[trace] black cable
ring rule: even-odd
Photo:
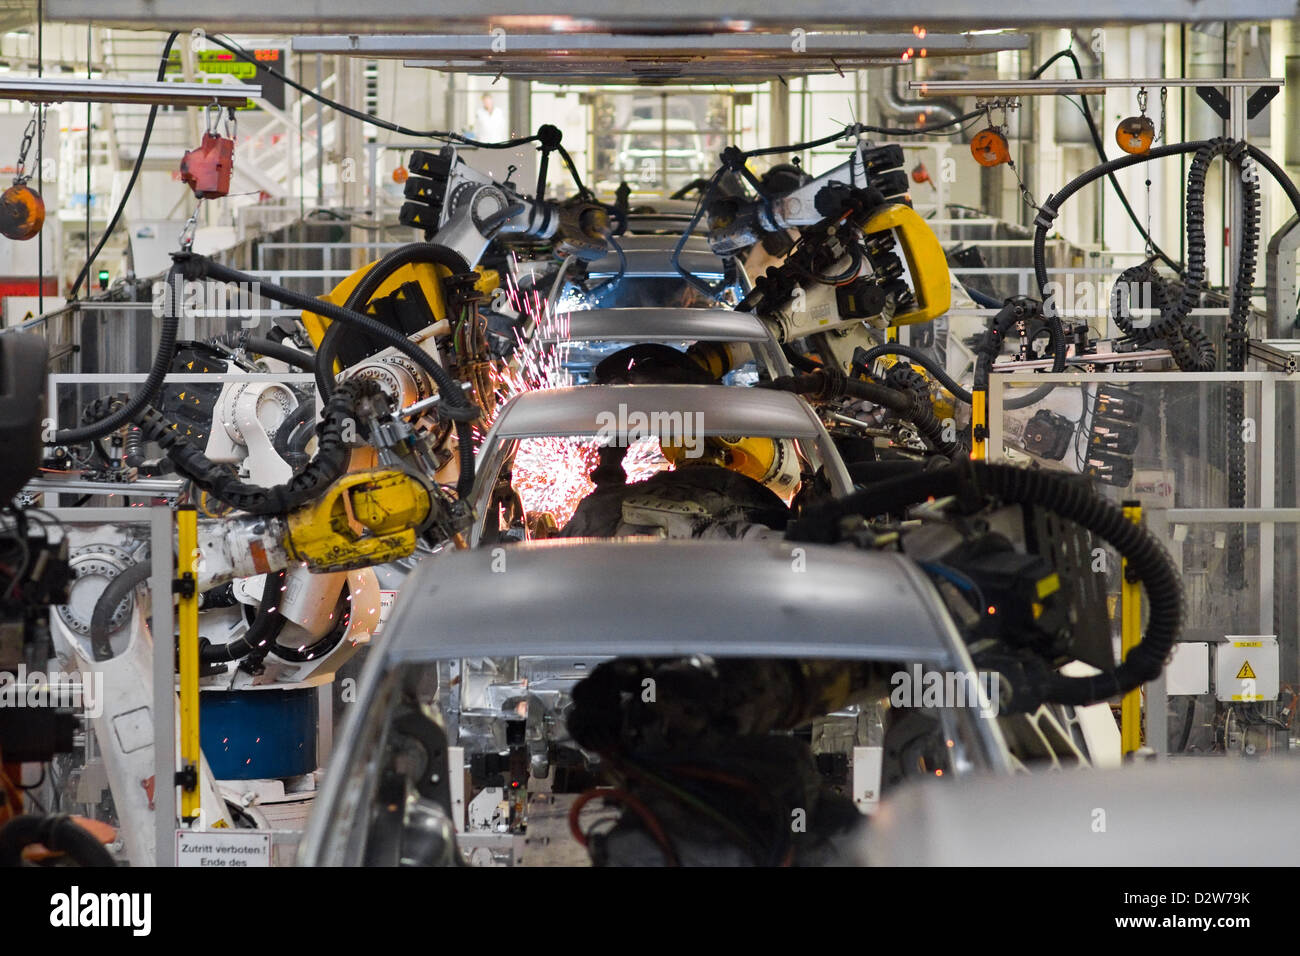
[[[485,238],[493,238],[497,228],[515,216],[525,211],[526,207],[523,202],[515,201],[487,217],[479,224],[478,229]]]
[[[276,359],[297,368],[314,373],[317,367],[316,357],[312,355],[268,339],[256,338],[247,338],[244,343],[245,350],[253,354],[257,354]]]
[[[1194,723],[1196,708],[1196,698],[1190,695],[1187,700],[1187,705],[1183,730],[1181,736],[1179,745],[1174,753],[1186,753]]]
[[[1150,607],[1147,630],[1115,670],[1088,677],[1066,677],[1054,672],[1031,677],[1027,703],[1044,702],[1081,706],[1111,699],[1130,691],[1158,676],[1183,624],[1183,594],[1178,572],[1159,540],[1146,527],[1130,521],[1118,506],[1097,494],[1088,483],[1052,472],[969,460],[950,467],[921,472],[882,482],[846,497],[811,508],[787,527],[787,541],[833,542],[841,539],[843,518],[854,515],[869,516],[895,512],[927,500],[955,496],[1038,506],[1095,534],[1127,558],[1129,571],[1145,588]]]
[[[868,368],[875,359],[885,354],[898,354],[920,365],[933,376],[957,399],[967,404],[972,404],[972,394],[958,383],[934,360],[921,350],[893,343],[886,343],[866,351],[859,364]],[[1053,385],[1043,385],[1021,396],[1003,399],[1003,408],[1009,410],[1024,408],[1036,404],[1052,390]]]
[[[102,236],[75,279],[66,298],[71,301],[76,299],[81,285],[85,280],[93,263],[116,228],[140,174],[147,149],[150,142],[159,106],[155,103],[150,109],[142,136],[141,143],[135,162],[121,198]],[[172,46],[179,35],[179,31],[172,31],[165,42],[156,78],[157,83],[164,80]]]
[[[872,133],[891,136],[922,135],[953,126],[957,126],[984,115],[984,110],[974,110],[950,120],[921,127],[889,127],[860,123],[847,124],[839,131],[816,140],[780,146],[773,146],[744,151],[740,154],[746,158],[810,150],[843,139],[857,136],[863,133]]]
[[[885,343],[868,350],[860,356],[855,356],[855,363],[867,368],[878,358],[884,355],[897,355],[902,356],[924,368],[955,397],[966,404],[971,404],[973,400],[971,393],[960,385],[931,357],[919,349],[896,343]]]
[[[980,291],[972,286],[962,283],[962,288],[979,307],[986,308],[999,309],[1003,306],[1003,301]]]
[[[160,343],[146,380],[135,395],[103,418],[86,426],[57,431],[47,445],[71,445],[103,437],[131,421],[158,393],[168,372],[174,355],[179,321],[178,314],[183,298],[183,275],[174,262],[167,276],[163,318],[160,329]]]
[[[369,269],[350,293],[343,308],[368,319],[370,323],[381,327],[390,333],[383,337],[391,344],[396,344],[392,336],[399,337],[442,371],[441,367],[421,349],[411,344],[407,338],[368,314],[367,310],[371,300],[383,284],[399,269],[407,265],[424,264],[446,267],[454,276],[470,272],[466,259],[452,249],[435,243],[415,242],[400,247],[389,252]],[[316,352],[316,382],[322,398],[328,397],[334,389],[334,365],[340,340],[354,323],[332,321]],[[372,327],[368,325],[355,330],[371,333]],[[439,380],[440,389],[446,387],[444,381]],[[454,390],[463,399],[459,387]],[[442,379],[449,379],[444,370]],[[308,311],[320,311],[312,307]]]
[[[1191,304],[1184,311],[1179,304],[1187,301],[1185,284],[1181,293],[1176,296],[1169,283],[1157,273],[1152,262],[1148,261],[1124,270],[1117,278],[1111,297],[1110,308],[1111,316],[1117,327],[1135,342],[1143,346],[1163,339],[1180,370],[1203,372],[1213,371],[1216,365],[1216,352],[1207,335],[1188,321]],[[1132,299],[1131,290],[1136,287],[1150,290],[1151,296],[1147,306],[1160,315],[1157,320],[1145,326],[1138,326],[1131,319]],[[1189,263],[1186,275],[1193,273],[1193,264]]]
[[[340,343],[346,332],[347,326],[341,322],[333,321],[326,329],[316,350],[316,365],[314,370],[318,391],[322,398],[326,398],[334,391],[335,381],[334,366]]]
[[[288,573],[282,569],[266,574],[257,612],[247,631],[238,638],[224,644],[204,644],[200,650],[200,662],[222,664],[242,659],[252,653],[269,647],[278,637],[288,620],[277,610]]]
[[[672,265],[681,277],[694,288],[715,301],[726,287],[726,279],[722,279],[716,287],[708,283],[681,265],[680,256],[687,242],[701,218],[721,178],[727,171],[727,166],[721,166],[714,173],[708,182],[707,187],[701,192],[691,219],[674,246],[670,259]]]
[[[122,460],[127,467],[136,469],[138,475],[148,477],[164,475],[170,472],[170,463],[163,459],[152,461],[145,459],[143,451],[143,438],[137,426],[128,426],[125,441],[125,454]],[[95,446],[100,448],[100,442],[96,441]]]
[[[303,469],[281,485],[266,487],[244,483],[224,467],[211,461],[200,449],[177,431],[154,408],[147,408],[138,419],[141,431],[149,439],[156,442],[173,463],[177,472],[209,495],[235,508],[253,515],[282,515],[317,497],[323,489],[344,473],[351,456],[351,449],[344,431],[350,432],[361,417],[362,402],[385,395],[379,385],[371,380],[354,379],[342,383],[326,404],[319,432],[316,455]]]
[[[22,865],[22,851],[29,846],[39,843],[52,852],[64,854],[79,866],[116,867],[116,860],[96,837],[65,814],[46,816],[25,814],[13,818],[0,829],[0,867],[18,867]]]
[[[227,37],[208,35],[207,39],[262,70],[304,95],[361,122],[404,135],[420,138],[438,139],[475,147],[493,149],[503,149],[538,141],[536,136],[521,137],[496,143],[485,143],[450,131],[430,130],[415,130],[352,108],[322,95],[258,60],[254,55]]]
[[[1132,207],[1123,189],[1112,171],[1108,177],[1117,197],[1132,223],[1152,251],[1157,256],[1176,272],[1181,274],[1183,266],[1164,252],[1154,241]],[[1108,162],[1103,140],[1087,99],[1087,95],[1083,93],[1080,97],[1081,104],[1080,108],[1083,114],[1100,161],[1104,163]],[[1078,79],[1084,80],[1083,67],[1071,48],[1066,48],[1049,57],[1044,63],[1031,74],[1031,79],[1039,77],[1057,60],[1067,58],[1071,61]]]
[[[781,348],[787,360],[793,368],[800,372],[809,373],[817,371],[821,368],[820,364],[808,357],[799,353],[788,343],[782,343]]]
[[[580,177],[575,164],[564,146],[557,143],[555,148],[564,161],[577,188],[579,196],[586,198],[594,196],[585,185]],[[538,196],[539,201],[544,197]]]
[[[332,629],[308,645],[299,647],[290,647],[270,641],[260,649],[254,649],[255,656],[259,658],[269,653],[280,659],[293,663],[303,663],[322,657],[335,649],[342,640],[348,629],[350,618],[350,613],[340,613]],[[342,595],[342,590],[348,587],[345,581],[335,599],[337,606]]]
[[[285,420],[280,423],[272,440],[273,449],[287,463],[296,470],[301,464],[305,464],[305,459],[299,460],[305,451],[297,446],[300,440],[304,446],[300,433],[307,426],[311,426],[310,433],[314,435],[317,401],[315,396],[309,396],[300,402]]]
[[[194,254],[175,254],[185,264],[187,276],[212,279],[219,282],[246,282],[257,287],[260,295],[273,301],[354,326],[402,352],[431,376],[441,391],[440,413],[460,423],[467,423],[478,418],[478,410],[471,405],[458,384],[435,359],[404,335],[372,316],[336,305],[326,300],[314,298],[276,284],[263,281],[250,274]],[[329,366],[322,355],[317,354],[317,372]]]
[[[968,451],[961,443],[944,438],[944,426],[934,415],[927,399],[918,393],[896,389],[888,386],[849,378],[837,369],[825,368],[804,375],[779,377],[758,387],[793,392],[819,402],[828,402],[847,396],[864,400],[889,409],[903,419],[912,423],[923,437],[939,452],[949,458],[962,458]]]
[[[458,496],[467,500],[472,490],[475,467],[472,420],[479,414],[466,397],[459,384],[435,359],[405,336],[364,312],[370,300],[391,274],[404,265],[422,263],[446,267],[455,275],[469,273],[469,268],[463,257],[449,248],[433,243],[411,243],[387,254],[369,270],[349,295],[346,306],[340,309],[322,300],[312,300],[318,304],[299,306],[334,320],[317,350],[316,379],[322,396],[328,396],[334,387],[333,369],[334,357],[342,330],[335,332],[334,326],[342,323],[373,334],[404,352],[426,371],[438,386],[442,414],[455,420],[459,461]],[[267,286],[262,285],[261,291],[267,295]]]
[[[1045,245],[1047,233],[1064,203],[1082,188],[1105,176],[1109,176],[1120,169],[1169,156],[1196,152],[1205,145],[1205,140],[1184,143],[1170,144],[1154,147],[1144,154],[1129,155],[1104,162],[1077,176],[1057,192],[1049,196],[1039,207],[1039,213],[1034,222],[1035,228],[1033,251],[1033,261],[1037,283],[1046,307],[1048,299],[1047,293],[1048,279],[1045,254]],[[1174,268],[1181,270],[1181,264],[1175,264]],[[1052,307],[1051,312],[1060,311]]]
[[[1298,215],[1300,215],[1300,189],[1282,167],[1267,154],[1253,145],[1246,143],[1246,149],[1250,156],[1266,168],[1266,169],[1287,195]]]
[[[607,235],[606,239],[607,245],[613,249],[619,261],[619,266],[615,273],[591,289],[587,290],[588,295],[593,295],[597,303],[602,302],[608,293],[614,290],[626,274],[627,266],[627,259],[626,254],[622,246],[612,235]]]
[[[92,650],[93,660],[106,662],[114,656],[110,640],[110,628],[112,616],[117,607],[139,586],[147,581],[151,573],[151,565],[142,561],[130,565],[109,581],[95,603],[90,622],[88,634]]]

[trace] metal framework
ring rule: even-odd
[[[1276,372],[1216,372],[1198,373],[1124,372],[1120,373],[992,374],[989,385],[990,461],[1002,456],[1004,390],[1008,387],[1025,388],[1049,383],[1072,386],[1144,382],[1172,385],[1211,383],[1249,385],[1257,389],[1258,414],[1257,451],[1258,507],[1243,508],[1159,508],[1147,506],[1144,510],[1152,531],[1172,548],[1178,541],[1174,533],[1177,526],[1231,524],[1258,526],[1258,560],[1254,585],[1258,592],[1258,621],[1260,634],[1274,634],[1280,622],[1275,615],[1277,527],[1300,527],[1300,507],[1278,507],[1278,413],[1279,389],[1295,391],[1296,377]],[[1164,675],[1148,685],[1145,716],[1147,744],[1163,755],[1167,750],[1166,684]],[[1284,592],[1293,586],[1284,581],[1280,586]]]
[[[450,71],[567,82],[740,81],[836,72],[870,66],[894,65],[924,50],[926,57],[950,57],[1028,48],[1029,37],[1014,33],[972,34],[907,33],[725,33],[670,35],[609,34],[605,33],[529,34],[348,35],[298,36],[293,41],[294,52],[404,59],[406,66]]]
[[[242,107],[249,98],[261,98],[261,85],[253,84],[147,82],[123,82],[100,79],[68,79],[60,77],[14,77],[0,79],[0,98],[35,103],[77,102],[82,103],[128,103],[148,105],[201,106],[216,104],[223,107]]]
[[[1285,78],[1240,77],[1168,78],[1099,78],[1077,80],[1038,79],[996,80],[908,81],[908,89],[924,98],[958,95],[968,95],[985,98],[1053,95],[1102,94],[1106,89],[1145,88],[1255,88],[1285,85]]]
[[[1138,5],[1127,0],[1097,0],[1084,5],[1050,5],[1037,0],[1006,0],[994,6],[973,1],[922,3],[911,0],[884,0],[866,5],[857,0],[818,0],[782,5],[744,0],[662,0],[651,8],[643,4],[615,4],[605,0],[567,0],[549,3],[514,0],[480,0],[472,5],[442,0],[375,0],[360,7],[328,0],[288,0],[270,6],[262,0],[224,0],[203,13],[203,26],[209,30],[248,30],[251,25],[264,32],[318,33],[348,31],[383,32],[486,28],[494,25],[525,32],[545,20],[558,32],[590,31],[613,27],[658,32],[707,28],[744,32],[758,27],[909,29],[917,23],[933,29],[967,30],[990,27],[1291,19],[1296,13],[1294,0],[1156,0]],[[49,19],[140,29],[191,29],[196,21],[193,0],[45,0]]]

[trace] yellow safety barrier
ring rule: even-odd
[[[972,434],[971,459],[977,461],[983,461],[987,459],[988,450],[987,446],[988,424],[987,392],[982,389],[973,389],[972,394]]]
[[[1121,648],[1124,659],[1141,640],[1141,587],[1138,582],[1129,580],[1127,559],[1121,563]],[[1121,708],[1121,737],[1122,753],[1126,755],[1139,750],[1142,740],[1141,690],[1135,689],[1122,697]],[[1123,515],[1135,524],[1142,524],[1142,508],[1137,502],[1129,501],[1123,505]]]
[[[191,822],[199,816],[200,806],[199,769],[201,757],[200,748],[199,706],[198,567],[200,555],[197,532],[197,512],[193,506],[183,506],[177,510],[178,570],[175,586],[179,597],[177,612],[179,644],[180,753],[181,818]]]

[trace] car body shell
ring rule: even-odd
[[[504,578],[494,548],[447,551],[424,559],[402,589],[384,634],[371,653],[299,849],[303,865],[355,864],[356,831],[368,818],[365,793],[396,686],[416,667],[465,658],[516,657],[595,660],[621,656],[674,657],[696,654],[746,658],[811,658],[889,662],[970,673],[974,668],[961,637],[932,583],[915,563],[897,553],[779,541],[605,540],[555,539],[519,544],[507,550]],[[977,718],[972,710],[941,708],[936,710],[954,744],[953,773],[1011,773],[1012,762],[997,721]]]
[[[593,439],[600,436],[625,443],[629,437],[624,431],[612,436],[603,426],[612,415],[618,422],[636,421],[638,414],[650,421],[671,421],[668,415],[692,416],[700,425],[698,437],[737,436],[793,439],[813,468],[822,468],[834,496],[848,495],[854,486],[841,457],[818,416],[802,398],[787,392],[716,385],[589,385],[523,392],[504,404],[479,448],[471,500],[477,517],[469,541],[476,548],[483,539],[490,502],[501,470],[521,440],[548,437]]]

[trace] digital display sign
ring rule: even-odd
[[[285,105],[285,84],[280,78],[273,76],[261,67],[270,67],[282,72],[286,57],[285,50],[274,48],[260,48],[249,51],[258,63],[251,63],[226,50],[202,51],[195,53],[196,82],[203,82],[205,76],[211,78],[209,82],[222,82],[221,75],[228,75],[248,84],[260,84],[262,89],[262,99],[274,107],[282,110]],[[170,54],[166,73],[168,77],[179,80],[183,78],[182,54],[174,49]],[[257,103],[250,98],[242,109],[257,109]]]

